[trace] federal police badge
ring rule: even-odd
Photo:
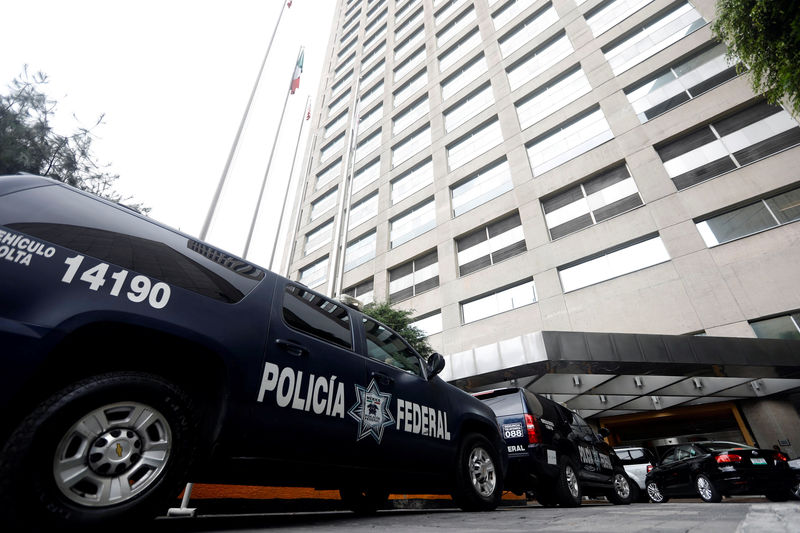
[[[367,388],[355,384],[357,401],[347,413],[359,423],[357,440],[360,440],[370,434],[380,445],[385,427],[393,425],[395,420],[390,411],[389,406],[392,394],[382,393],[373,378]]]

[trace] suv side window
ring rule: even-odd
[[[661,464],[667,464],[672,463],[676,461],[676,449],[673,449],[668,452],[661,460]]]
[[[596,441],[596,436],[594,432],[591,428],[578,414],[572,413],[572,418],[573,420],[571,424],[576,434],[583,436],[588,436],[592,441]]]
[[[293,328],[345,348],[352,349],[352,337],[350,320],[346,308],[339,304],[299,287],[287,284],[283,301],[283,317],[287,324]]]
[[[423,376],[419,356],[405,344],[401,337],[374,320],[365,317],[363,320],[366,337],[367,355],[371,358],[385,363],[405,371],[419,376]]]

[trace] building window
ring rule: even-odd
[[[357,43],[357,39],[353,39],[353,40],[340,50],[337,54],[338,57],[341,58],[347,54],[352,51]],[[353,28],[356,29],[358,28]]]
[[[498,39],[502,56],[505,58],[529,42],[559,20],[558,15],[550,2],[524,20]]]
[[[393,107],[397,108],[419,91],[427,85],[427,70],[422,70],[399,88],[394,94],[393,99]]]
[[[391,182],[391,200],[393,205],[412,195],[416,192],[433,183],[433,167],[432,160],[429,158],[403,174]]]
[[[342,160],[341,157],[334,162],[317,175],[315,187],[315,191],[319,190],[327,184],[340,177],[341,165]]]
[[[511,215],[482,227],[456,240],[457,258],[460,276],[466,275],[520,254],[526,251],[526,246],[519,214],[515,212]]]
[[[361,13],[360,8],[356,13],[349,17],[344,23],[342,27],[344,31],[347,31],[352,23],[357,20]],[[351,13],[353,8],[350,9],[346,15],[347,17]],[[339,41],[347,40],[343,38]],[[353,6],[356,7],[358,6]]]
[[[381,28],[367,38],[366,38],[364,42],[363,49],[366,50],[370,48],[372,44],[378,40],[386,35],[387,27],[385,23]],[[383,50],[385,50],[385,40],[383,46]]]
[[[343,88],[352,81],[353,70],[351,69],[348,73],[344,75],[332,85],[331,90],[331,95],[336,96],[339,90]]]
[[[669,255],[660,237],[657,235],[648,237],[622,245],[559,268],[558,271],[564,292],[568,292],[637,271],[670,260]]]
[[[566,34],[562,31],[511,65],[507,71],[508,80],[512,90],[515,90],[553,66],[573,52],[573,48]]]
[[[344,271],[348,271],[374,258],[376,253],[376,232],[374,230],[348,243],[345,252],[345,258]]]
[[[483,52],[464,65],[454,73],[446,78],[442,83],[442,96],[444,100],[452,96],[488,71],[487,64]]]
[[[322,148],[320,154],[320,160],[324,162],[328,159],[333,155],[341,150],[344,145],[345,132],[343,132],[335,138],[329,143]]]
[[[500,124],[496,117],[493,117],[490,122],[485,123],[458,139],[451,145],[447,147],[448,164],[451,171],[460,167],[484,153],[501,144],[503,140]]]
[[[430,110],[427,93],[424,96],[411,104],[403,111],[395,116],[393,120],[393,128],[392,132],[395,136],[410,126],[423,117],[428,115]]]
[[[324,138],[326,139],[341,128],[345,123],[347,119],[347,113],[343,112],[327,125],[325,129]]]
[[[355,34],[358,30],[360,24],[356,24],[353,28],[349,29],[340,39],[340,43],[342,43],[346,41]],[[339,57],[340,57],[345,54],[341,53],[340,52]]]
[[[382,118],[383,114],[383,109],[382,105],[378,105],[360,117],[358,124],[358,134],[365,132],[375,124]]]
[[[337,78],[349,68],[353,65],[355,58],[355,53],[352,53],[344,62],[337,66],[334,72],[334,78]]]
[[[380,147],[381,141],[381,130],[377,129],[376,131],[358,143],[356,147],[354,159],[356,163],[358,162],[378,148]]]
[[[752,328],[758,338],[796,340],[800,340],[800,313],[792,313],[786,315],[749,322]]]
[[[352,183],[353,193],[355,193],[377,180],[380,174],[380,159],[376,158],[373,162],[367,164],[355,172]]]
[[[436,226],[436,213],[434,200],[431,198],[407,211],[390,221],[390,240],[391,248],[394,248],[432,229]]]
[[[357,3],[347,9],[346,14],[345,12],[345,17],[349,17],[354,10],[358,9],[358,10],[360,14],[360,5],[361,4]],[[352,0],[348,0],[348,5],[352,3]]]
[[[498,30],[504,26],[516,17],[535,3],[535,0],[511,0],[494,13],[492,15],[495,30]]]
[[[556,239],[643,205],[635,182],[628,172],[627,167],[623,164],[564,191],[542,200],[542,205],[551,239]]]
[[[535,124],[544,118],[590,92],[591,86],[579,64],[575,66],[545,84],[515,104],[521,129],[525,129]]]
[[[449,0],[442,8],[435,12],[434,16],[435,24],[437,27],[446,20],[452,15],[461,7],[466,4],[468,0]]]
[[[515,284],[461,303],[462,324],[466,324],[511,310],[535,303],[537,300],[534,282],[531,277]]]
[[[333,230],[333,220],[331,220],[306,235],[306,240],[303,252],[304,256],[309,254],[323,247],[331,242]]]
[[[476,28],[463,37],[443,54],[439,58],[439,71],[443,72],[451,66],[455,64],[475,48],[482,43],[479,31]]]
[[[424,127],[414,132],[392,148],[392,168],[398,166],[412,157],[424,149],[431,146],[431,132],[430,125],[425,125]]]
[[[327,256],[319,260],[304,268],[300,269],[299,281],[307,287],[312,288],[322,284],[326,281],[329,259]]]
[[[452,22],[448,23],[442,31],[437,34],[437,48],[441,48],[446,43],[477,19],[474,6],[470,6],[470,7],[457,16]]]
[[[421,7],[417,12],[407,19],[396,28],[395,33],[395,41],[399,41],[405,34],[422,21],[423,17],[423,10]]]
[[[394,71],[394,82],[398,81],[404,77],[420,65],[424,63],[426,55],[425,52],[425,47],[423,46],[407,59],[402,62]]]
[[[654,0],[607,0],[586,13],[584,17],[594,36],[597,37],[652,2]]]
[[[409,0],[403,5],[399,7],[395,13],[395,23],[402,19],[410,10],[413,7],[422,0]]]
[[[366,17],[368,19],[373,16],[378,9],[384,5],[385,5],[386,1],[384,0],[380,2],[369,8]]]
[[[362,85],[366,86],[370,83],[376,79],[385,75],[385,61],[382,60],[367,72],[363,76],[361,80]]]
[[[337,197],[337,188],[335,188],[311,204],[310,222],[316,219],[336,205]]]
[[[360,99],[359,104],[359,109],[362,109],[368,106],[382,96],[384,91],[384,82],[382,81],[368,90],[363,93]]]
[[[376,216],[378,212],[378,193],[376,192],[352,206],[349,217],[348,231]]]
[[[362,67],[368,67],[372,61],[377,58],[382,57],[386,49],[386,41],[384,41],[374,49],[365,56],[362,60]]]
[[[493,93],[491,85],[488,82],[470,93],[453,106],[444,111],[445,129],[448,133],[478,114],[485,109],[494,103]]]
[[[423,42],[425,37],[424,26],[420,26],[416,31],[407,38],[398,46],[394,50],[394,57],[395,61],[402,57],[417,45]]]
[[[365,26],[365,33],[368,33],[374,28],[385,21],[388,15],[388,10],[384,9],[381,14],[376,17]],[[381,31],[385,31],[386,25],[384,24],[379,32]]]
[[[351,90],[348,88],[342,95],[334,99],[329,106],[328,117],[332,116],[341,109],[345,107],[349,101],[350,97]]]
[[[370,279],[344,290],[342,293],[358,300],[362,305],[366,305],[374,301],[374,281],[371,277]]]
[[[588,151],[613,138],[613,134],[602,111],[599,107],[583,113],[537,138],[527,145],[527,150],[534,176],[540,175]]]
[[[782,108],[761,102],[735,114],[702,127],[676,140],[655,148],[676,187],[680,190],[769,156],[800,143],[800,128],[795,120]]]
[[[417,328],[422,331],[426,338],[443,331],[443,326],[441,310],[437,310],[437,311],[423,315],[415,319],[409,325]]]
[[[615,76],[638,64],[698,29],[706,23],[702,16],[687,2],[664,13],[659,14],[645,22],[639,27],[633,29],[606,47],[602,50]]]
[[[390,283],[389,288],[391,302],[398,302],[439,286],[438,254],[435,249],[421,257],[392,269],[389,272]]]
[[[792,190],[782,193],[713,217],[698,223],[697,227],[707,246],[712,247],[743,237],[800,220],[800,187]]]
[[[479,171],[451,188],[452,206],[454,216],[458,216],[495,198],[512,189],[513,185],[509,162],[504,158]]]

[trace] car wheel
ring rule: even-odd
[[[633,500],[633,493],[631,488],[634,484],[623,472],[616,472],[613,477],[613,488],[608,494],[608,499],[615,505],[629,505]]]
[[[74,383],[40,404],[11,435],[0,458],[0,502],[0,512],[28,524],[32,519],[53,528],[67,529],[109,524],[125,524],[152,517],[158,508],[177,495],[185,479],[194,451],[194,420],[189,397],[176,386],[156,376],[135,372],[125,372],[100,375]]]
[[[502,478],[498,456],[494,446],[483,436],[478,434],[470,434],[463,440],[458,454],[453,498],[458,506],[464,511],[489,511],[495,509],[499,503],[502,496]]]
[[[669,501],[669,498],[663,494],[658,486],[655,482],[649,482],[646,486],[648,496],[652,502],[657,503],[665,503]]]
[[[573,462],[568,457],[562,457],[559,463],[559,475],[556,482],[556,497],[559,504],[563,507],[575,507],[580,505],[582,496],[582,490],[578,478],[578,474]]]
[[[352,511],[361,515],[373,514],[381,509],[386,508],[389,496],[389,492],[382,489],[368,489],[362,490],[349,488],[347,489],[340,489],[340,496],[345,506]]]
[[[698,493],[703,501],[711,503],[716,503],[721,502],[722,496],[710,480],[704,474],[700,474],[696,479],[695,485]]]

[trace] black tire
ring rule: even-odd
[[[652,481],[647,483],[646,487],[648,496],[651,502],[659,504],[669,502],[669,497],[665,496],[661,491],[661,490],[655,482]]]
[[[631,495],[631,502],[641,502],[643,498],[643,492],[635,481],[629,477],[629,484]]]
[[[636,486],[634,482],[632,482],[624,472],[619,471],[614,473],[612,480],[613,486],[612,490],[607,495],[609,501],[615,505],[629,505],[634,499],[634,495],[632,490],[632,486]]]
[[[578,477],[578,472],[573,462],[568,457],[562,457],[559,461],[559,474],[555,486],[555,497],[561,507],[576,507],[581,504],[582,496],[582,489]]]
[[[196,424],[190,399],[181,389],[157,376],[138,372],[118,372],[99,375],[73,383],[42,402],[12,433],[0,457],[0,516],[21,527],[60,530],[85,529],[118,524],[128,526],[137,521],[151,518],[178,494],[184,483],[195,449]]]
[[[717,489],[707,476],[701,474],[697,476],[695,483],[695,487],[699,495],[704,502],[711,503],[717,503],[721,501],[722,497],[721,493]]]
[[[364,489],[344,488],[339,490],[340,496],[346,508],[360,515],[367,515],[376,513],[379,510],[387,507],[389,495],[388,491],[381,489]]]
[[[464,511],[492,511],[498,506],[502,496],[502,478],[501,465],[498,454],[494,446],[483,436],[479,434],[469,434],[463,439],[458,453],[456,465],[455,485],[452,495],[456,504]]]
[[[558,501],[555,495],[555,488],[549,488],[544,490],[537,492],[536,497],[537,501],[541,506],[550,508],[558,506]]]

